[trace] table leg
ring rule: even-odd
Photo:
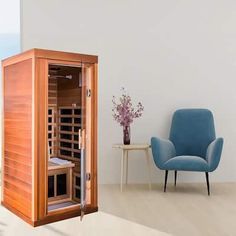
[[[149,184],[149,188],[151,191],[151,171],[150,158],[149,154],[148,149],[145,150],[147,165],[148,172]]]
[[[128,149],[126,152],[126,157],[125,155],[126,161],[126,186],[128,182]]]
[[[123,182],[124,168],[124,162],[125,154],[125,150],[122,150],[121,165],[121,174],[120,185],[120,189],[121,193],[123,189]]]

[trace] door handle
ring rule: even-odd
[[[83,217],[85,213],[86,201],[86,152],[85,147],[86,143],[85,136],[85,129],[79,129],[79,147],[81,155],[80,158],[80,168],[81,174],[80,172],[81,180],[81,204],[80,202],[81,215],[80,219],[82,220]]]
[[[79,135],[78,140],[79,146],[79,150],[84,149],[85,149],[85,129],[79,129],[79,132],[78,137]]]
[[[81,150],[82,144],[82,140],[81,129],[79,129],[78,136],[78,140],[79,150]]]

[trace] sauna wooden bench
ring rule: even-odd
[[[57,164],[49,161],[48,164],[48,169],[49,171],[54,170],[69,168],[71,169],[76,166],[75,165],[74,163],[62,164]]]
[[[57,174],[67,174],[67,176],[69,176],[67,183],[69,186],[68,191],[69,189],[69,199],[72,200],[72,196],[73,190],[72,190],[73,172],[73,167],[75,167],[75,165],[74,163],[62,164],[58,164],[48,161],[48,176],[51,176]],[[52,201],[51,203],[48,204],[54,204],[56,202],[60,202],[60,200],[56,201]],[[63,200],[62,198],[61,200]]]

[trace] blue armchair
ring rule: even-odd
[[[166,191],[166,187],[169,170],[175,170],[175,185],[176,187],[177,171],[192,171],[205,172],[207,185],[208,195],[210,195],[209,177],[209,173],[215,170],[218,166],[221,156],[223,144],[223,138],[217,138],[216,140],[215,133],[214,122],[212,112],[206,109],[180,109],[175,112],[172,119],[172,124],[171,126],[169,140],[165,140],[160,138],[154,137],[151,138],[151,144],[152,152],[155,164],[162,170],[165,170],[165,177],[164,192]]]

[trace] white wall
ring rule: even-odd
[[[132,124],[132,142],[148,142],[153,135],[168,137],[171,115],[175,109],[186,107],[198,107],[209,108],[214,112],[217,134],[225,138],[224,150],[221,163],[217,171],[212,174],[211,181],[236,181],[236,41],[236,1],[232,0],[168,0],[164,1],[158,0],[141,1],[129,0],[102,0],[98,1],[84,0],[42,0],[38,1],[23,0],[22,15],[22,45],[24,50],[35,47],[78,52],[99,55],[99,177],[100,183],[119,183],[120,159],[120,152],[111,148],[113,143],[121,142],[122,134],[121,128],[111,118],[111,96],[119,94],[121,86],[125,86],[136,101],[142,101],[145,107],[144,117]],[[130,182],[146,182],[146,166],[141,154],[135,152],[130,162]],[[195,173],[180,173],[180,181],[205,181],[203,174]],[[163,173],[153,165],[152,176],[153,182],[163,181]]]

